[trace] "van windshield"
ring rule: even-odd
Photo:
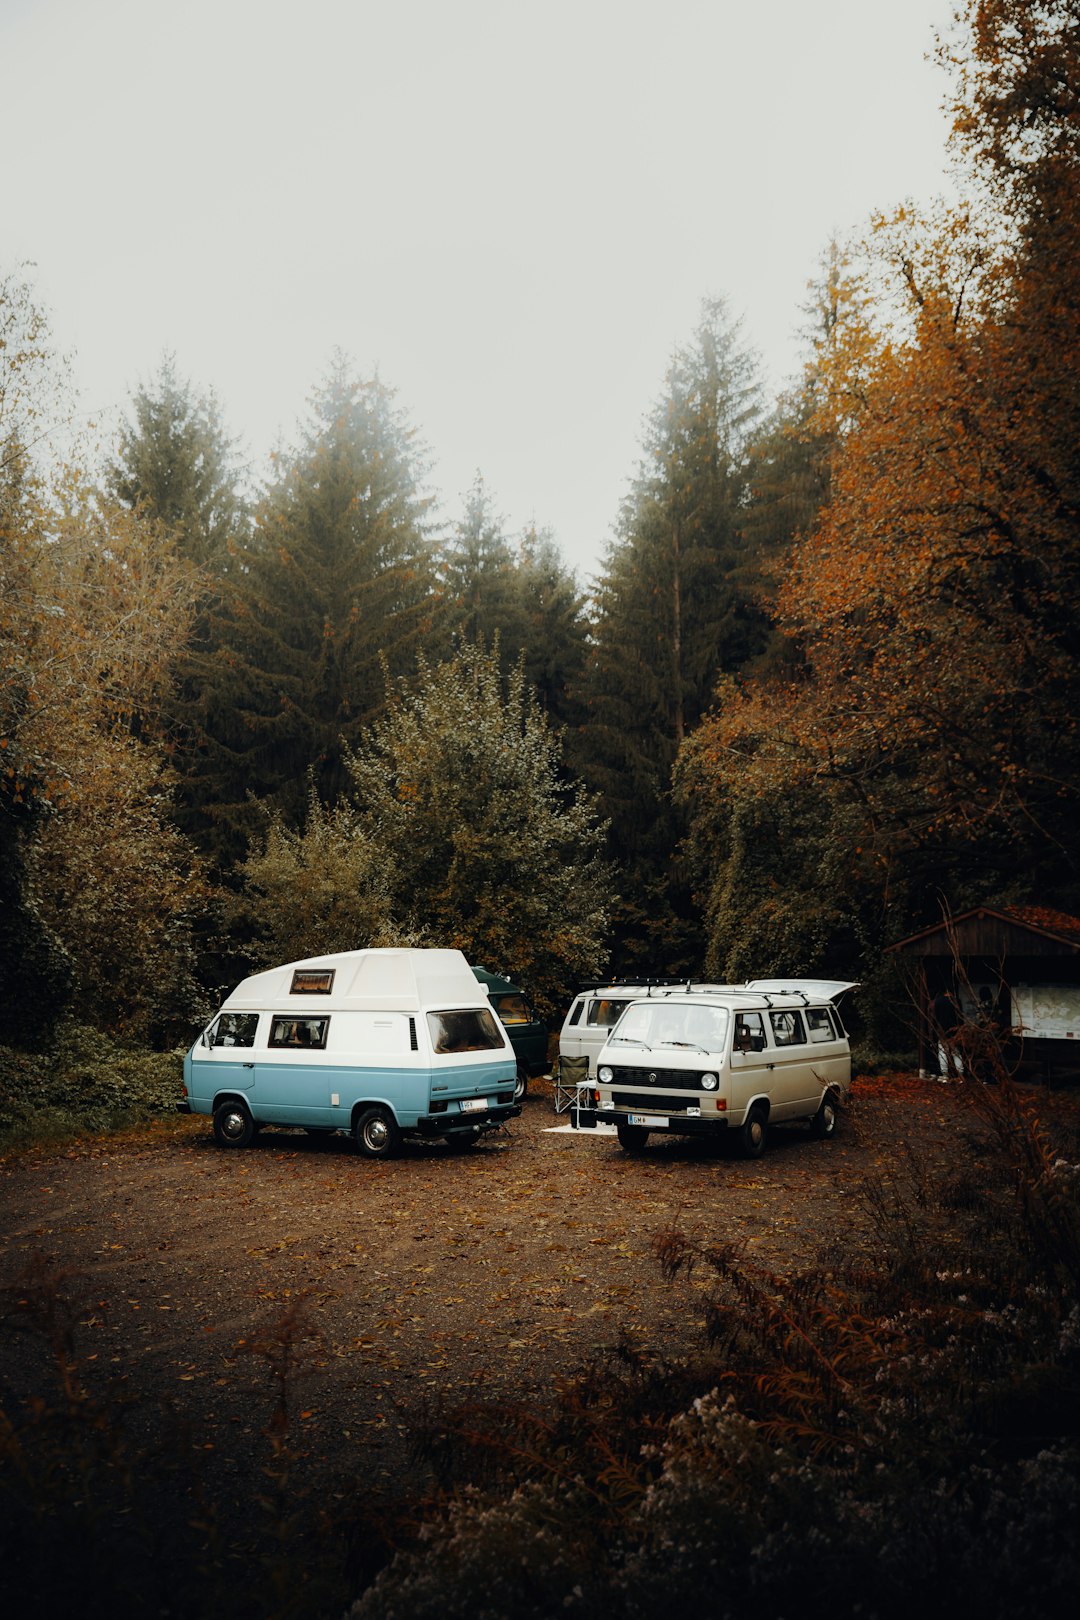
[[[673,1003],[664,1001],[634,1003],[628,1007],[609,1038],[614,1043],[634,1044],[650,1048],[667,1046],[689,1048],[711,1053],[724,1050],[729,1018],[728,1009],[724,1007]]]
[[[504,1038],[491,1012],[486,1009],[466,1009],[427,1013],[427,1022],[433,1049],[436,1054],[444,1054],[480,1050],[503,1049]]]

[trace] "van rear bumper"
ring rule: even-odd
[[[183,1099],[175,1104],[176,1112],[183,1114],[192,1114],[192,1109],[189,1099]]]
[[[513,1103],[499,1106],[480,1114],[464,1114],[460,1113],[423,1116],[418,1119],[416,1129],[422,1136],[468,1135],[492,1128],[520,1115],[522,1111],[521,1104]]]

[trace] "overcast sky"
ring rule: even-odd
[[[171,350],[181,375],[217,394],[227,424],[257,469],[280,436],[287,444],[336,346],[392,386],[431,449],[444,517],[453,520],[478,469],[511,530],[548,525],[583,579],[597,570],[672,349],[691,335],[703,296],[725,297],[774,393],[796,366],[800,305],[830,236],[859,228],[874,210],[944,190],[947,79],[931,60],[934,28],[948,25],[953,0],[240,0],[0,0],[0,274],[28,258],[59,343],[71,352],[84,408],[108,426]]]

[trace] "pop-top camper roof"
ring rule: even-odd
[[[461,951],[449,949],[409,949],[381,948],[329,954],[279,966],[244,979],[223,1002],[224,1009],[338,1009],[415,1012],[425,1008],[444,1009],[489,1005],[486,995]]]

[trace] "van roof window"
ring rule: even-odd
[[[299,995],[328,995],[332,993],[335,974],[333,969],[298,969],[293,972],[290,988],[290,994]]]

